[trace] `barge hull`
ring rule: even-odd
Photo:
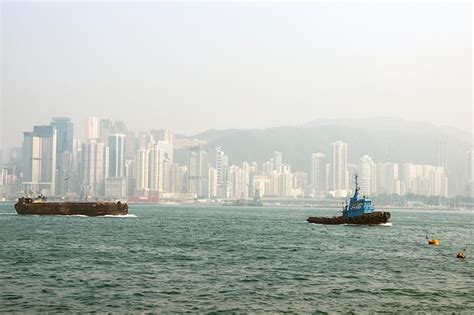
[[[24,203],[18,202],[15,206],[17,213],[21,215],[78,215],[93,216],[116,215],[124,215],[128,214],[128,203],[96,202],[62,202],[28,203]]]
[[[329,218],[330,217],[308,217],[307,222],[317,224],[331,224],[329,225],[347,224],[373,225],[383,224],[387,222],[390,218],[390,213],[381,211],[382,212],[378,212],[368,213],[361,216],[351,218],[342,216]]]

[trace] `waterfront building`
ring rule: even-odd
[[[73,124],[69,118],[65,117],[53,117],[53,122],[50,123],[50,126],[52,126],[56,129],[57,137],[57,144],[56,149],[58,154],[65,152],[72,152],[73,146]]]
[[[327,159],[326,154],[322,153],[313,153],[311,161],[311,180],[310,182],[312,187],[317,194],[325,193],[328,189],[327,180]]]
[[[111,134],[108,138],[109,147],[108,154],[108,177],[118,178],[120,177],[124,177],[125,148],[125,142],[126,136],[123,134]]]
[[[335,197],[346,197],[348,194],[348,190],[349,180],[347,166],[347,143],[340,141],[338,141],[332,144],[332,189],[334,192]]]
[[[376,166],[371,157],[367,155],[365,155],[360,158],[358,170],[359,179],[360,187],[360,191],[359,193],[363,196],[370,196],[376,193]]]
[[[271,195],[270,190],[270,179],[268,176],[262,175],[257,175],[253,177],[253,185],[252,183],[253,189],[252,193],[254,197],[255,196],[257,191],[258,191],[261,197]]]
[[[104,143],[99,142],[95,139],[89,139],[83,144],[81,152],[82,158],[81,167],[82,165],[82,183],[81,194],[87,198],[90,196],[103,196],[105,193],[106,157],[106,148]]]
[[[468,176],[467,181],[467,195],[471,197],[474,197],[474,148],[471,148],[467,153],[467,167],[468,173],[467,171]]]
[[[377,170],[376,174],[377,178],[376,183],[376,190],[377,194],[396,194],[401,195],[401,185],[399,171],[399,165],[396,163],[377,163]]]
[[[108,177],[105,181],[105,196],[109,198],[118,199],[125,198],[128,196],[127,179],[124,177]]]
[[[148,161],[149,157],[148,150],[144,149],[136,151],[136,158],[134,163],[135,167],[136,187],[136,191],[141,191],[145,190],[149,188],[149,178],[148,180],[149,172],[149,165]]]
[[[447,197],[448,179],[443,167],[441,167],[430,165],[419,165],[408,163],[404,163],[402,167],[402,194],[406,194],[410,193],[428,196],[443,196]]]
[[[273,170],[279,173],[281,172],[281,167],[283,162],[282,153],[283,152],[275,151],[273,153],[273,159],[272,157],[273,163]]]
[[[279,194],[276,196],[285,197],[293,197],[293,175],[290,171],[285,171],[279,174],[279,186],[280,184],[279,190]]]
[[[210,195],[208,190],[209,186],[208,182],[209,178],[209,159],[207,150],[200,146],[190,147],[189,152],[188,175],[188,192],[195,193],[197,197],[206,198]]]
[[[212,199],[213,198],[217,196],[217,169],[213,167],[210,167],[209,170],[209,195]]]
[[[56,191],[56,185],[57,137],[56,129],[52,126],[34,126],[33,132],[24,132],[24,139],[22,151],[23,155],[23,176],[22,183],[24,192],[30,194],[37,194],[42,193],[46,195],[53,195]]]
[[[148,166],[149,170],[148,181],[149,181],[148,188],[151,189],[161,191],[163,190],[164,177],[163,170],[164,162],[163,164],[164,158],[164,152],[156,145],[152,145],[148,150]]]

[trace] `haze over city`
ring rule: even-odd
[[[401,3],[397,4],[359,3],[166,3],[162,2],[130,3],[48,2],[50,3],[6,2],[1,3],[2,70],[1,135],[3,147],[17,146],[22,140],[22,132],[38,124],[48,124],[53,116],[70,116],[75,123],[77,137],[83,137],[86,117],[90,115],[124,121],[130,129],[139,131],[155,128],[171,128],[177,133],[190,135],[210,129],[261,128],[303,124],[319,118],[359,118],[385,116],[452,126],[468,131],[472,130],[472,34],[471,30],[472,12],[470,3]]]
[[[56,313],[259,314],[472,313],[474,280],[474,144],[472,88],[474,6],[470,2],[421,0],[417,2],[385,0],[369,1],[254,1],[215,0],[158,1],[0,0],[0,314]]]

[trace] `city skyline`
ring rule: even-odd
[[[48,121],[51,116],[65,116],[82,123],[87,114],[126,121],[132,129],[169,128],[189,136],[208,129],[259,128],[303,124],[318,118],[354,118],[385,116],[452,126],[472,133],[472,70],[471,3],[393,4],[364,3],[354,4],[308,3],[291,4],[213,3],[163,3],[119,4],[2,2],[2,71],[1,148],[21,141],[21,132],[34,124]]]
[[[354,161],[348,161],[348,153],[351,149],[345,141],[334,140],[329,143],[324,151],[329,153],[317,152],[311,153],[311,163],[303,168],[293,167],[281,151],[273,151],[266,161],[246,160],[241,163],[229,163],[231,157],[220,147],[203,140],[176,138],[172,130],[152,130],[137,133],[129,129],[124,122],[90,116],[85,122],[86,138],[80,141],[73,134],[75,124],[67,117],[53,117],[50,125],[33,125],[33,131],[25,131],[22,147],[19,151],[10,151],[8,160],[1,165],[0,193],[6,196],[37,193],[64,198],[112,198],[159,202],[168,200],[181,202],[197,199],[269,197],[292,198],[345,198],[353,192],[351,182],[355,174],[359,174],[362,195],[394,194],[401,196],[409,194],[444,197],[462,194],[470,196],[474,187],[474,178],[465,177],[461,190],[450,191],[448,184],[453,177],[447,166],[448,162],[447,146],[444,141],[438,141],[436,164],[406,162],[398,163],[391,160],[374,160],[368,151]],[[466,154],[467,170],[472,173],[472,148]],[[186,158],[177,162],[173,159],[177,149],[186,154]]]

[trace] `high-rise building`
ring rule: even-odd
[[[88,140],[83,144],[81,152],[82,158],[82,182],[83,184],[80,190],[83,197],[87,198],[90,196],[103,196],[105,192],[106,162],[106,148],[104,144],[95,140]]]
[[[164,178],[163,174],[164,158],[164,152],[156,144],[148,149],[149,154],[148,155],[148,161],[149,173],[148,177],[149,183],[148,188],[154,190],[158,190],[162,191],[163,189]]]
[[[112,127],[111,132],[115,134],[126,134],[128,131],[126,125],[123,121],[117,121],[115,122],[114,122]]]
[[[174,162],[174,149],[173,144],[170,143],[165,141],[159,141],[157,142],[157,146],[163,153],[163,158],[168,160],[171,164]]]
[[[286,171],[279,174],[279,181],[280,187],[279,192],[279,196],[284,197],[292,197],[293,195],[293,174],[287,171]]]
[[[194,193],[199,197],[208,197],[208,189],[209,163],[208,152],[203,148],[199,146],[191,147],[189,151],[188,184],[188,192]]]
[[[136,172],[135,170],[136,184],[136,188],[138,191],[142,191],[148,189],[149,187],[149,178],[148,180],[149,172],[149,165],[148,161],[149,157],[149,152],[145,149],[137,150],[135,163]]]
[[[171,188],[170,192],[176,194],[185,192],[186,188],[185,175],[187,168],[186,166],[181,166],[177,164],[172,164],[170,173]]]
[[[313,189],[318,193],[322,193],[328,191],[327,180],[327,159],[325,153],[312,153],[311,170],[311,184]]]
[[[471,198],[474,197],[474,148],[471,148],[467,153],[467,167],[468,173],[467,171],[468,176],[467,181],[467,195],[471,197]]]
[[[428,196],[447,196],[448,180],[444,168],[431,165],[417,165],[409,163],[405,163],[402,167],[402,194],[410,193]]]
[[[111,134],[108,138],[109,147],[108,156],[108,177],[118,178],[120,177],[124,177],[125,148],[125,144],[126,136],[123,134]]]
[[[101,142],[102,142],[107,146],[108,146],[109,136],[112,132],[113,123],[112,120],[108,119],[100,119],[99,135],[100,141]]]
[[[215,166],[217,173],[217,196],[225,198],[227,196],[229,176],[229,167],[228,158],[225,154],[221,147],[216,147],[215,150],[216,154],[215,159]]]
[[[57,135],[57,154],[65,152],[72,152],[73,146],[73,124],[69,118],[65,117],[53,117],[53,122],[50,123],[50,126],[52,126],[56,129]]]
[[[33,132],[24,132],[23,153],[23,190],[27,193],[31,194],[42,193],[46,195],[53,195],[56,191],[56,174],[57,134],[56,129],[52,126],[35,126]]]
[[[296,194],[299,196],[304,196],[308,195],[308,173],[304,172],[295,172],[293,175],[293,189],[297,191]]]
[[[126,135],[125,152],[125,159],[128,160],[134,160],[136,151],[137,150],[136,143],[136,139],[135,132],[131,131],[128,131]]]
[[[334,193],[336,197],[346,197],[348,193],[348,181],[347,158],[347,143],[343,143],[342,141],[338,141],[332,144],[332,182]]]
[[[100,122],[98,117],[94,117],[90,116],[86,118],[86,140],[96,140],[100,139]]]
[[[56,194],[62,196],[63,196],[70,192],[75,188],[74,181],[77,181],[77,174],[73,174],[73,124],[69,118],[65,117],[53,117],[53,121],[49,125],[55,128],[57,133],[56,158],[57,159],[56,166],[57,170],[56,175]]]
[[[360,158],[358,170],[359,175],[360,191],[359,193],[364,196],[369,196],[376,193],[376,168],[374,163],[371,157],[367,155],[365,155]]]
[[[217,171],[215,168],[211,167],[209,169],[209,195],[212,199],[213,198],[217,196]]]
[[[107,163],[106,171],[108,175],[105,180],[105,196],[113,198],[121,198],[126,197],[128,193],[127,184],[127,180],[124,173],[125,171],[125,144],[126,136],[123,134],[110,134],[108,138]]]
[[[273,160],[274,170],[278,172],[281,172],[281,169],[280,169],[283,162],[282,155],[282,153],[278,151],[274,151],[273,154]]]
[[[446,172],[447,172],[448,161],[447,144],[445,140],[443,139],[439,139],[438,142],[438,149],[437,166],[442,167],[443,167]]]
[[[376,174],[377,178],[376,182],[377,188],[376,190],[377,194],[396,194],[401,195],[401,187],[399,171],[399,165],[395,163],[377,163],[377,170]]]

